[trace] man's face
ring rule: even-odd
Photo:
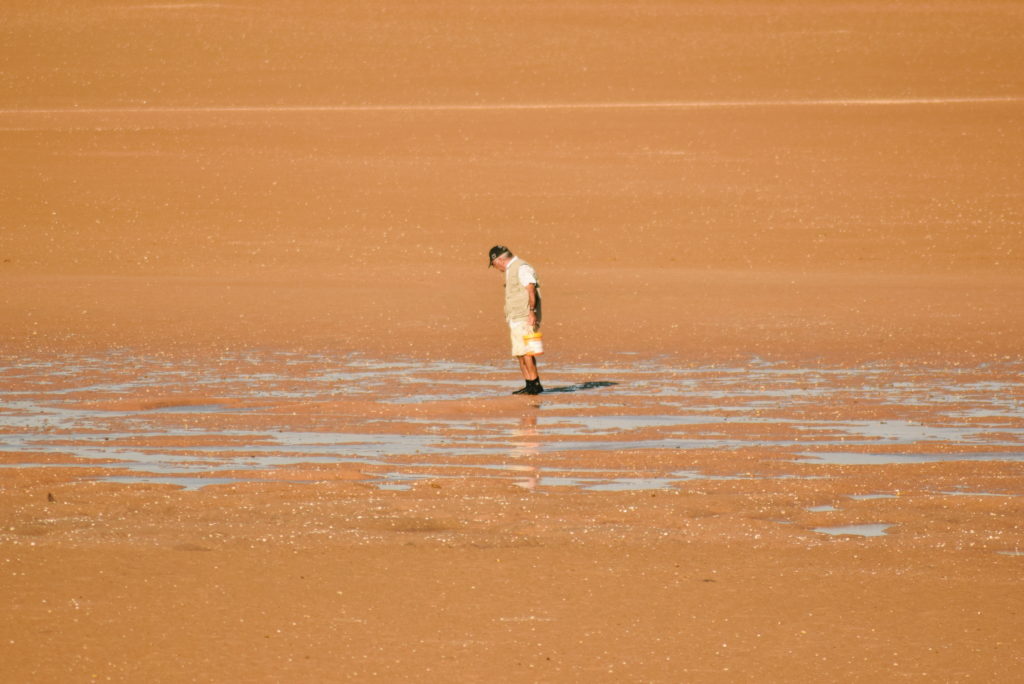
[[[497,257],[492,261],[491,265],[499,271],[503,273],[507,270],[508,262],[510,261],[510,257],[506,254],[504,254]]]

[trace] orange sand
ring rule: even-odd
[[[545,294],[545,369],[572,363],[621,363],[620,351],[687,364],[766,358],[796,364],[964,367],[1021,362],[1024,333],[1024,43],[1024,8],[1017,1],[694,2],[145,2],[16,0],[3,8],[0,89],[0,347],[8,358],[49,360],[110,350],[216,360],[221,353],[258,349],[484,362],[509,369],[498,278],[484,266],[488,246],[506,243],[539,267]],[[1019,538],[1021,479],[1016,465],[946,463],[775,484],[760,493],[738,483],[650,492],[537,494],[472,478],[395,493],[367,488],[358,472],[317,473],[315,484],[239,485],[188,491],[89,482],[80,469],[0,468],[1,679],[5,681],[1010,681],[1021,670],[1021,559],[970,545]],[[890,538],[822,538],[772,520],[798,514],[805,502],[901,483],[919,496],[887,503],[892,519],[928,521]],[[1012,498],[949,500],[921,494],[940,479],[996,481]],[[523,407],[505,398],[469,411],[515,416]]]

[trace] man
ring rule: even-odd
[[[537,275],[532,266],[512,254],[509,248],[499,245],[491,248],[489,252],[489,264],[505,274],[505,316],[509,325],[512,347],[512,354],[516,357],[526,384],[513,394],[537,395],[544,391],[540,381],[535,357],[527,353],[524,336],[538,329],[541,321],[541,300]]]

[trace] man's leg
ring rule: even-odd
[[[539,378],[536,361],[534,356],[525,355],[517,357],[524,379],[529,382]]]
[[[540,382],[538,370],[535,357],[527,355],[517,357],[519,362],[521,371],[526,381],[526,385],[521,392],[525,394],[535,395],[543,392],[543,388]]]
[[[531,330],[524,321],[514,321],[509,324],[513,355],[517,360],[522,374],[526,382],[525,386],[513,394],[527,394],[534,395],[543,392],[543,388],[540,384],[536,361],[534,357],[526,354],[524,335]]]

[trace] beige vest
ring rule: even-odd
[[[519,280],[519,268],[524,265],[530,265],[521,259],[517,259],[514,263],[510,264],[505,273],[506,278],[505,287],[505,316],[508,321],[526,319],[529,315],[529,295],[527,289]],[[540,321],[541,311],[540,285],[538,281],[537,285],[536,296],[537,320]]]

